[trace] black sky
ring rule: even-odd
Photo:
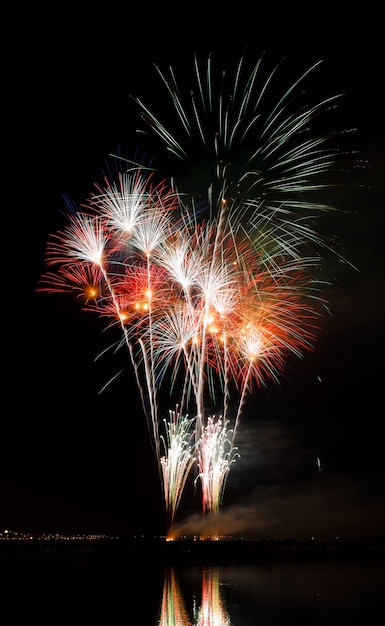
[[[345,94],[338,115],[345,127],[357,126],[353,141],[368,167],[353,174],[352,187],[338,198],[359,218],[347,225],[347,245],[361,271],[346,273],[331,302],[332,316],[326,319],[316,351],[300,363],[280,391],[255,399],[239,437],[241,457],[229,478],[223,512],[228,531],[251,536],[383,536],[385,514],[383,414],[384,282],[383,210],[385,186],[383,97],[384,53],[373,29],[369,40],[365,28],[374,18],[348,18],[337,23],[334,16],[324,14],[317,24],[263,18],[251,24],[248,11],[209,20],[195,12],[187,21],[174,15],[141,15],[138,9],[126,17],[112,11],[80,18],[72,13],[44,16],[34,12],[11,26],[15,51],[10,58],[9,85],[5,93],[7,112],[3,119],[7,147],[3,184],[6,224],[4,235],[3,339],[4,365],[0,457],[2,484],[0,527],[35,532],[159,533],[164,529],[161,494],[139,398],[133,386],[128,361],[94,360],[107,343],[101,323],[90,314],[82,313],[73,300],[35,292],[44,268],[44,250],[49,234],[64,226],[62,194],[80,202],[85,199],[104,165],[108,154],[128,145],[137,124],[130,93],[155,103],[158,95],[152,63],[189,67],[195,52],[206,57],[211,50],[219,66],[238,61],[246,44],[255,60],[265,51],[273,63],[284,56],[292,67],[302,69],[323,58],[317,90]],[[126,367],[120,379],[99,396],[99,390],[118,367]],[[317,469],[316,457],[322,460],[322,473]],[[191,528],[186,518],[183,529]]]

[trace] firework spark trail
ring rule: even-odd
[[[163,482],[166,505],[167,525],[170,534],[172,534],[172,527],[177,509],[179,505],[189,473],[195,461],[195,446],[190,443],[194,430],[192,427],[194,420],[180,414],[177,407],[176,411],[169,411],[169,421],[164,420],[166,434],[165,437],[161,437],[163,444],[164,454],[161,458],[161,465],[163,473]]]
[[[92,278],[92,285],[86,282],[83,287],[87,294],[93,288],[94,276],[103,281],[108,290],[102,293],[98,290],[99,301],[91,308],[103,316],[117,318],[123,332],[124,340],[128,347],[142,395],[142,399],[158,461],[160,455],[159,436],[157,420],[156,388],[152,360],[148,358],[140,337],[136,339],[142,355],[147,394],[143,394],[138,371],[139,364],[127,323],[127,308],[134,305],[141,314],[147,314],[151,331],[151,269],[149,260],[151,252],[170,232],[171,216],[180,200],[162,183],[154,187],[149,179],[137,173],[133,176],[121,176],[119,185],[107,183],[104,189],[96,185],[99,194],[93,193],[85,207],[88,212],[68,213],[69,224],[63,232],[53,235],[47,247],[46,261],[48,266],[62,264],[57,274],[51,272],[42,277],[48,286],[42,290],[63,291],[65,282],[73,289],[78,288],[79,280]],[[141,281],[134,291],[140,302],[130,300],[130,287],[138,281],[138,270]],[[123,249],[129,247],[130,256],[121,258]],[[149,414],[146,399],[151,404]],[[140,265],[135,264],[139,256]],[[126,275],[121,275],[127,268]]]
[[[100,193],[91,197],[90,206],[95,207],[105,217],[113,232],[117,232],[124,237],[122,242],[123,250],[129,245],[130,250],[144,260],[144,270],[142,274],[145,280],[144,301],[143,305],[148,317],[148,330],[151,339],[153,295],[151,256],[154,250],[170,233],[171,220],[179,201],[176,195],[162,182],[157,185],[152,185],[152,176],[140,171],[130,176],[126,171],[119,180],[119,187],[106,181],[107,185],[102,189],[96,186]],[[148,352],[142,338],[139,336],[137,343],[140,349],[145,376],[149,414],[147,420],[152,433],[152,438],[159,469],[160,447],[157,410],[156,383],[155,379],[152,341],[150,339]],[[132,345],[129,341],[127,331],[124,327],[124,337],[129,346],[131,358],[134,354]],[[137,361],[135,356],[133,360],[137,379],[139,382]],[[144,398],[142,393],[142,403]]]
[[[196,58],[194,68],[198,94],[191,93],[191,117],[171,68],[171,81],[158,68],[158,72],[171,97],[181,128],[180,138],[139,100],[135,100],[150,129],[189,174],[196,158],[206,179],[204,194],[192,174],[182,194],[145,168],[119,158],[119,170],[114,180],[104,176],[80,210],[69,210],[67,229],[51,236],[47,246],[46,261],[50,271],[42,276],[40,292],[73,292],[84,299],[83,308],[96,312],[112,326],[119,325],[122,335],[114,346],[128,348],[158,464],[168,516],[174,519],[193,455],[187,444],[187,425],[195,430],[194,448],[202,489],[204,511],[219,511],[229,469],[236,456],[233,443],[246,395],[271,380],[278,384],[289,355],[300,359],[305,351],[313,349],[318,329],[318,319],[328,306],[321,294],[330,283],[317,278],[325,253],[336,250],[314,228],[315,221],[333,208],[310,200],[310,192],[317,192],[326,186],[322,178],[334,164],[334,156],[324,148],[329,136],[309,138],[307,131],[315,117],[334,105],[335,98],[327,98],[314,106],[298,107],[294,91],[319,64],[312,66],[288,87],[266,114],[265,99],[278,66],[262,81],[260,59],[242,85],[244,58],[240,62],[229,91],[225,73],[221,76],[218,96],[210,56],[205,74]],[[169,385],[169,397],[177,395],[178,413],[170,415],[169,423],[159,419],[158,392],[162,385]],[[223,414],[221,418],[204,417],[209,400]],[[196,417],[192,421],[180,417],[193,411]],[[160,437],[162,422],[166,427],[166,439]]]
[[[203,513],[210,512],[218,514],[221,505],[227,477],[230,470],[230,466],[238,455],[237,448],[234,447],[232,441],[232,431],[227,431],[227,424],[223,422],[222,416],[216,419],[214,415],[208,418],[199,442],[197,453],[198,477],[202,490],[202,501]]]

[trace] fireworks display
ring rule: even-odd
[[[296,89],[317,66],[306,71],[268,107],[268,90],[278,68],[260,81],[262,59],[243,80],[243,57],[229,85],[225,74],[214,75],[211,56],[203,69],[195,58],[195,88],[186,104],[171,69],[169,77],[156,68],[170,97],[176,117],[171,132],[157,114],[135,97],[148,132],[141,130],[140,141],[152,135],[165,149],[164,160],[172,175],[116,157],[116,176],[104,176],[80,207],[68,206],[66,227],[49,238],[46,255],[47,269],[39,291],[75,293],[84,308],[94,312],[118,330],[115,349],[125,348],[133,367],[163,487],[169,533],[190,473],[195,468],[195,484],[200,488],[202,513],[219,513],[230,468],[239,453],[235,444],[245,397],[269,381],[279,382],[289,356],[299,358],[315,345],[320,318],[329,304],[323,295],[328,284],[321,270],[323,254],[334,251],[330,238],[319,235],[314,223],[332,208],[311,198],[325,187],[324,177],[334,162],[334,155],[325,145],[330,135],[310,136],[313,119],[335,105],[335,96],[308,107],[296,104]],[[160,404],[159,389],[167,389],[173,412]]]

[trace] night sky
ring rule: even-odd
[[[211,51],[218,66],[238,62],[245,46],[255,62],[264,51],[271,66],[284,56],[289,68],[302,70],[321,58],[324,63],[310,83],[324,95],[344,93],[336,114],[337,126],[358,128],[351,142],[367,166],[353,171],[350,187],[338,190],[331,201],[355,215],[342,234],[347,254],[360,271],[344,270],[330,300],[331,316],[324,319],[317,348],[300,362],[291,363],[280,388],[270,388],[250,400],[237,440],[240,456],[230,472],[222,510],[223,532],[250,537],[384,537],[385,520],[385,450],[383,433],[384,275],[384,151],[383,84],[385,53],[375,34],[362,36],[366,18],[339,22],[323,14],[317,25],[294,21],[291,29],[282,16],[280,26],[270,19],[251,24],[246,12],[209,21],[195,13],[180,25],[167,16],[114,15],[110,12],[81,19],[67,13],[55,18],[34,13],[23,17],[23,28],[14,27],[14,43],[20,58],[13,57],[5,96],[7,109],[3,122],[8,139],[3,194],[6,227],[3,233],[3,269],[3,384],[0,445],[1,485],[0,528],[29,532],[163,533],[165,528],[162,496],[145,422],[128,358],[107,356],[96,359],[110,341],[101,320],[81,310],[74,298],[37,293],[48,235],[65,226],[63,194],[78,203],[85,200],[109,153],[131,148],[139,117],[130,94],[155,105],[160,94],[152,63],[190,68],[195,51],[205,58]],[[194,499],[187,495],[178,516],[181,532],[194,529]],[[121,368],[123,373],[100,395],[103,386]]]

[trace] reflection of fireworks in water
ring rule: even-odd
[[[174,568],[166,568],[165,573],[161,606],[160,611],[160,618],[158,622],[158,626],[188,626],[191,624],[198,626],[231,626],[230,618],[225,610],[221,596],[218,568],[210,568],[202,569],[202,595],[201,602],[198,606],[194,607],[194,612],[193,621],[189,618],[177,576]]]
[[[163,593],[160,611],[160,618],[158,622],[158,626],[190,626],[191,622],[189,619],[185,606],[183,597],[181,593],[178,580],[174,568],[166,568],[165,573],[163,589]]]
[[[230,626],[231,622],[222,602],[219,585],[219,572],[217,568],[205,568],[202,572],[202,601],[196,622],[196,626]]]
[[[258,97],[254,93],[259,64],[252,73],[238,105],[239,73],[234,83],[234,96],[226,105],[220,96],[218,118],[212,116],[211,103],[215,101],[209,86],[204,91],[201,73],[197,73],[202,108],[218,126],[213,138],[205,133],[197,103],[193,104],[194,122],[206,154],[208,142],[214,142],[214,166],[208,188],[209,213],[205,219],[194,203],[182,204],[182,196],[164,182],[155,182],[154,173],[120,160],[116,179],[105,178],[78,212],[70,205],[66,230],[51,236],[47,249],[47,266],[57,269],[44,274],[42,291],[83,294],[84,306],[121,328],[122,338],[115,347],[128,347],[163,484],[168,518],[173,521],[193,456],[187,429],[195,422],[194,454],[198,454],[199,476],[202,485],[203,509],[218,511],[229,468],[235,457],[233,443],[246,394],[271,379],[278,382],[289,354],[299,357],[314,344],[316,319],[326,304],[319,295],[325,285],[315,277],[322,257],[307,250],[317,246],[327,250],[329,246],[313,229],[313,215],[322,213],[329,207],[304,200],[304,193],[320,188],[314,177],[330,169],[331,155],[320,149],[326,138],[304,139],[305,129],[314,116],[329,106],[332,99],[293,114],[287,110],[291,87],[265,119],[258,112],[267,83]],[[157,390],[166,382],[179,409],[166,424],[166,438],[161,438]],[[180,160],[189,160],[183,147],[147,109],[139,103],[153,130]],[[173,81],[168,87],[188,137],[193,134]],[[251,137],[253,147],[245,160],[231,161],[234,148],[247,147]],[[205,419],[205,404],[210,399],[223,417]],[[229,403],[237,395],[238,407],[230,416]],[[194,410],[195,420],[180,417]],[[211,61],[207,71],[210,79]]]

